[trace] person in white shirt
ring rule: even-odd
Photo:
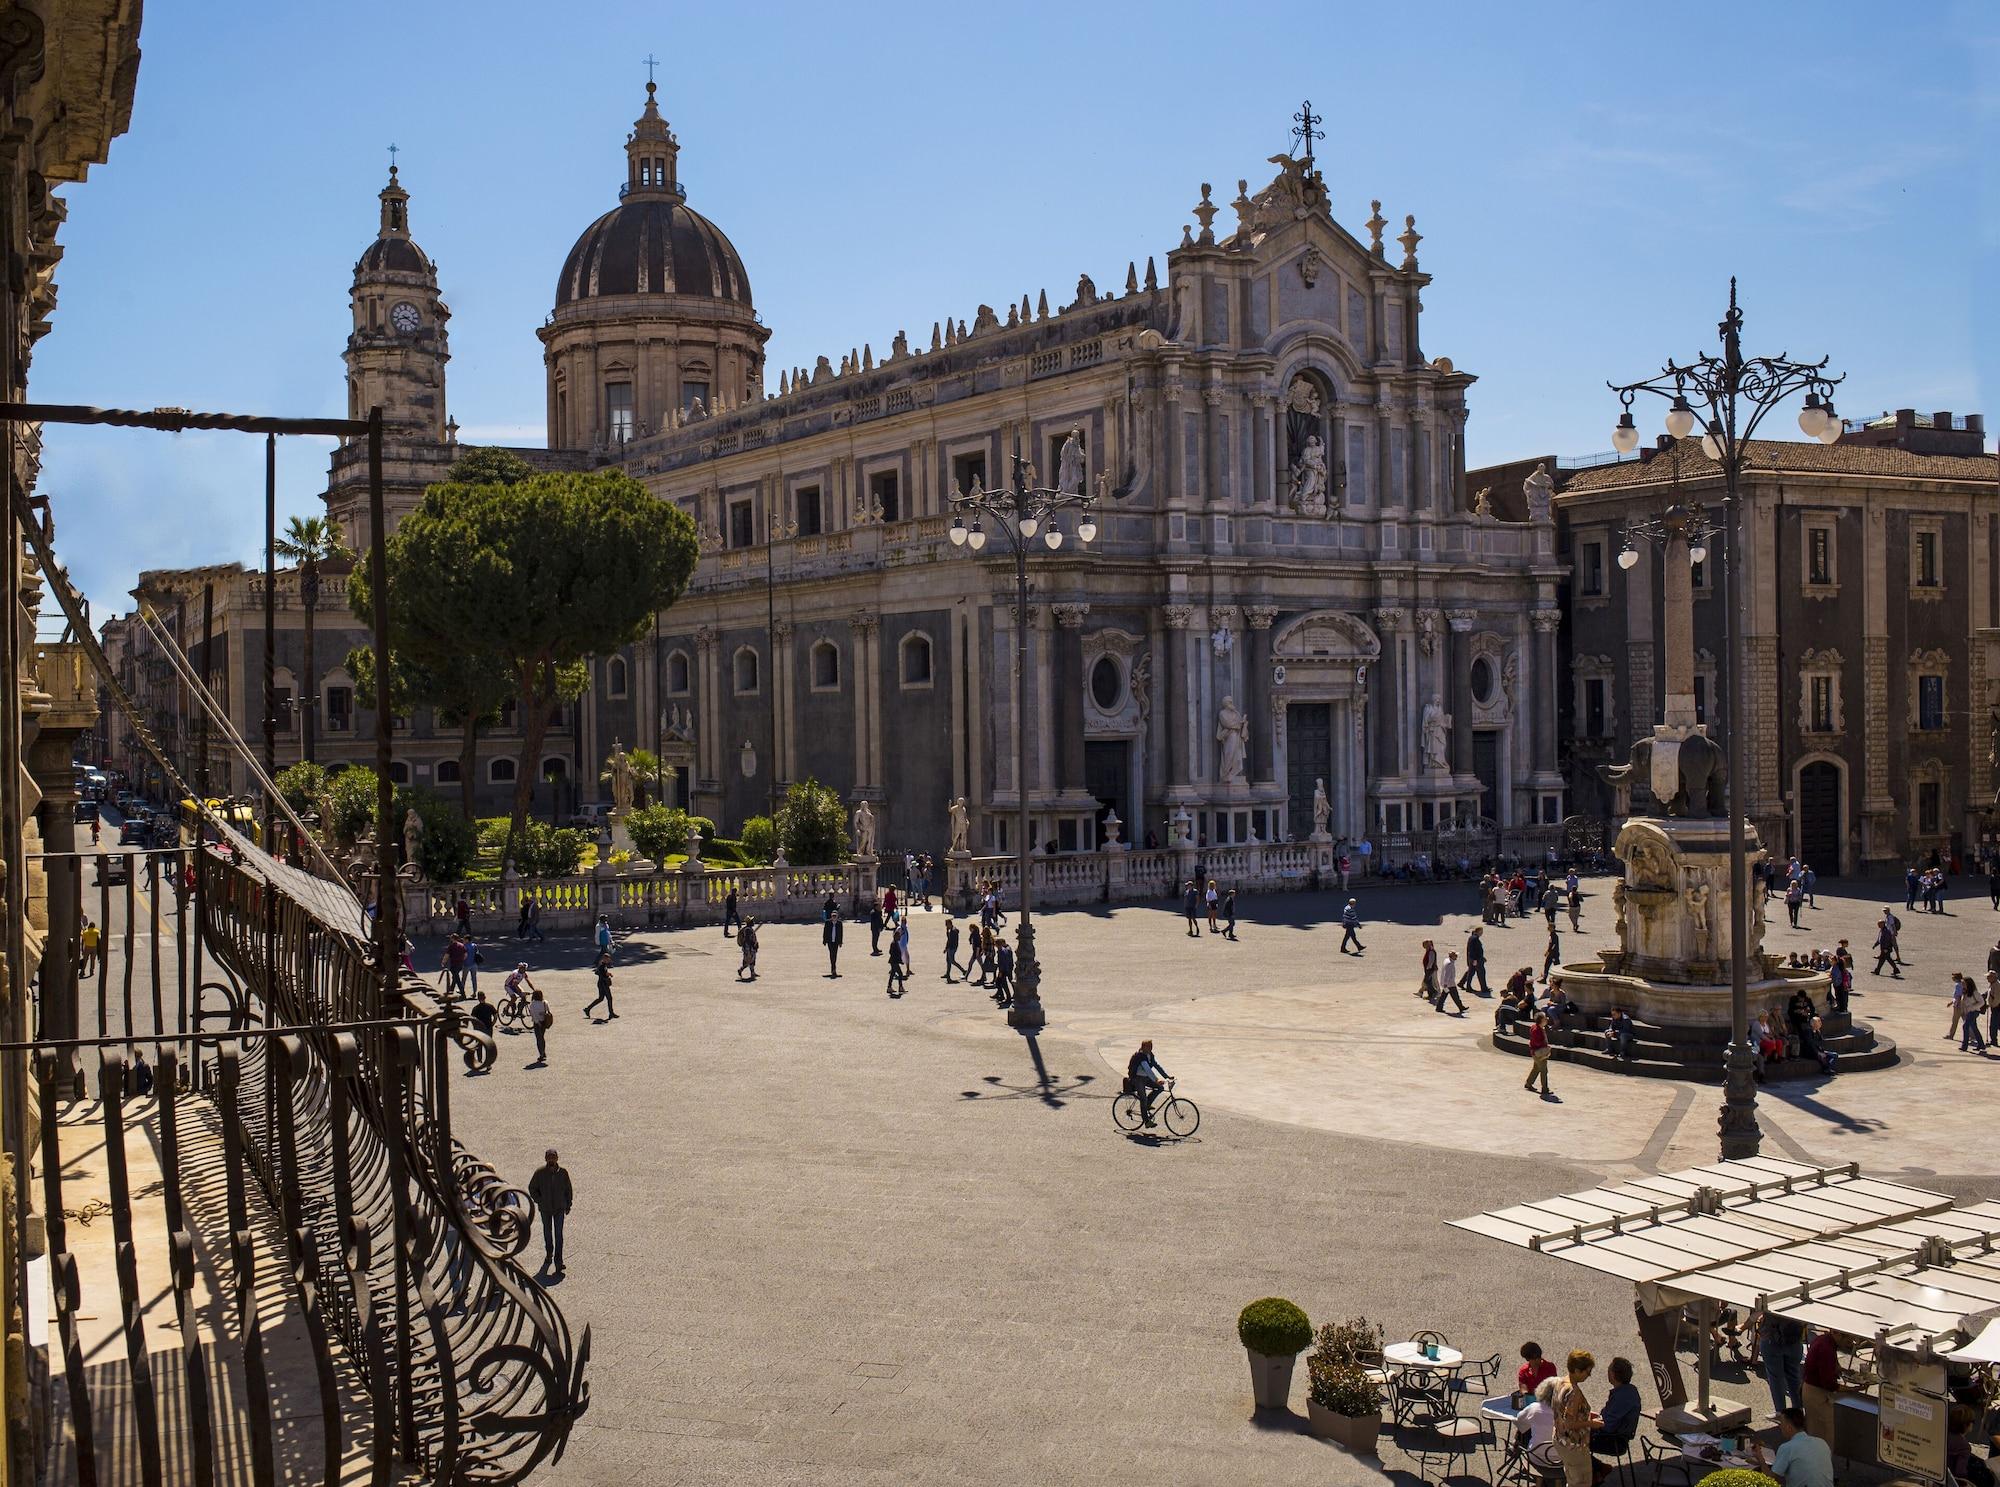
[[[1795,1406],[1782,1410],[1779,1420],[1780,1444],[1767,1469],[1785,1487],[1835,1487],[1831,1449],[1827,1442],[1807,1432],[1805,1411]],[[1753,1443],[1752,1454],[1760,1469],[1764,1468],[1762,1447]]]
[[[1441,1014],[1444,1010],[1444,1004],[1447,997],[1455,1003],[1459,1015],[1464,1015],[1466,1008],[1459,991],[1459,971],[1457,951],[1448,951],[1440,975],[1438,988],[1433,1001],[1434,1008]]]
[[[1556,1388],[1556,1379],[1551,1377],[1543,1380],[1536,1386],[1532,1402],[1516,1414],[1515,1423],[1518,1443],[1524,1452],[1531,1453],[1551,1442],[1556,1420],[1552,1401]]]

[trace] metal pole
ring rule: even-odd
[[[1016,777],[1019,826],[1017,847],[1020,881],[1020,913],[1017,928],[1017,947],[1015,987],[1008,1017],[1009,1025],[1028,1033],[1038,1032],[1045,1024],[1045,1014],[1039,994],[1039,967],[1034,948],[1034,931],[1031,920],[1033,863],[1030,842],[1029,789],[1027,771],[1027,682],[1024,663],[1029,621],[1026,555],[1028,539],[1019,532],[1019,519],[1026,509],[1027,489],[1017,441],[1014,457],[1015,513],[1008,529],[1016,552],[1017,618],[1014,664],[1016,703]]]
[[[1751,921],[1746,838],[1747,781],[1745,771],[1743,690],[1746,669],[1743,603],[1743,517],[1740,498],[1741,452],[1738,444],[1736,395],[1742,367],[1733,285],[1731,311],[1724,323],[1724,471],[1728,537],[1727,604],[1728,640],[1727,750],[1731,908],[1731,1041],[1725,1055],[1725,1096],[1719,1116],[1720,1156],[1725,1160],[1754,1158],[1762,1142],[1755,1111],[1754,1055],[1748,1033],[1749,926]]]
[[[775,821],[778,753],[777,748],[777,716],[778,688],[781,672],[776,654],[774,564],[775,534],[771,526],[772,516],[767,513],[766,549],[767,633],[767,649],[771,680],[768,693],[769,707],[769,750],[767,758],[767,815]]]
[[[392,659],[389,636],[389,602],[386,563],[386,528],[383,487],[383,420],[380,406],[370,408],[367,433],[371,543],[369,558],[374,659],[377,688],[375,715],[377,787],[377,840],[376,933],[377,971],[381,978],[381,1002],[375,1010],[379,1015],[395,1005],[400,959],[397,877],[393,863],[394,841],[393,737],[389,693]]]
[[[264,770],[267,778],[275,780],[277,720],[275,710],[275,584],[276,482],[275,433],[266,435],[265,468],[266,480],[265,503],[266,529],[263,606],[264,610]],[[266,852],[275,852],[277,816],[276,801],[266,798],[264,845]]]

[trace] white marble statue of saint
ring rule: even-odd
[[[414,872],[420,865],[420,852],[423,836],[423,823],[417,811],[413,807],[407,811],[402,827],[404,843],[405,866]]]
[[[1216,737],[1219,746],[1218,779],[1224,784],[1242,781],[1245,775],[1249,728],[1248,720],[1234,702],[1233,697],[1225,695],[1218,713]]]
[[[1323,778],[1316,778],[1312,807],[1314,835],[1322,838],[1328,835],[1331,810],[1330,801],[1326,791]]]
[[[1310,435],[1290,469],[1291,507],[1297,514],[1314,517],[1326,515],[1327,507],[1327,466],[1323,447],[1317,435]]]
[[[609,762],[613,798],[616,812],[622,816],[630,811],[634,797],[635,775],[628,756],[622,747],[622,742],[614,740],[614,753]]]
[[[1067,494],[1082,494],[1085,477],[1085,459],[1079,428],[1072,428],[1060,450],[1058,464],[1057,490]]]
[[[969,852],[969,814],[965,798],[961,796],[951,802],[948,809],[949,823],[949,853]]]
[[[853,814],[855,846],[855,855],[865,858],[875,856],[875,825],[873,812],[868,802],[864,800],[857,804]]]
[[[1434,693],[1423,709],[1421,720],[1422,749],[1426,763],[1431,769],[1441,771],[1448,769],[1448,738],[1453,719],[1451,715],[1443,710],[1440,697]]]

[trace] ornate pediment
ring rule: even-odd
[[[1381,646],[1375,632],[1356,616],[1337,611],[1318,611],[1304,615],[1285,626],[1274,639],[1272,649],[1274,657],[1284,659],[1350,659],[1371,660],[1380,655]]]

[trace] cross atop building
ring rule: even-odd
[[[1310,100],[1306,100],[1300,111],[1293,116],[1294,126],[1291,132],[1293,138],[1304,143],[1303,159],[1310,165],[1314,157],[1313,143],[1316,138],[1325,138],[1325,133],[1314,127],[1323,122],[1323,116],[1313,113]]]
[[[396,157],[399,152],[399,147],[392,142],[388,147],[388,151],[391,156],[391,171],[393,175],[396,170]]]
[[[649,53],[649,55],[643,60],[648,69],[648,77],[649,85],[653,83],[654,79],[654,69],[658,65],[658,60]]]

